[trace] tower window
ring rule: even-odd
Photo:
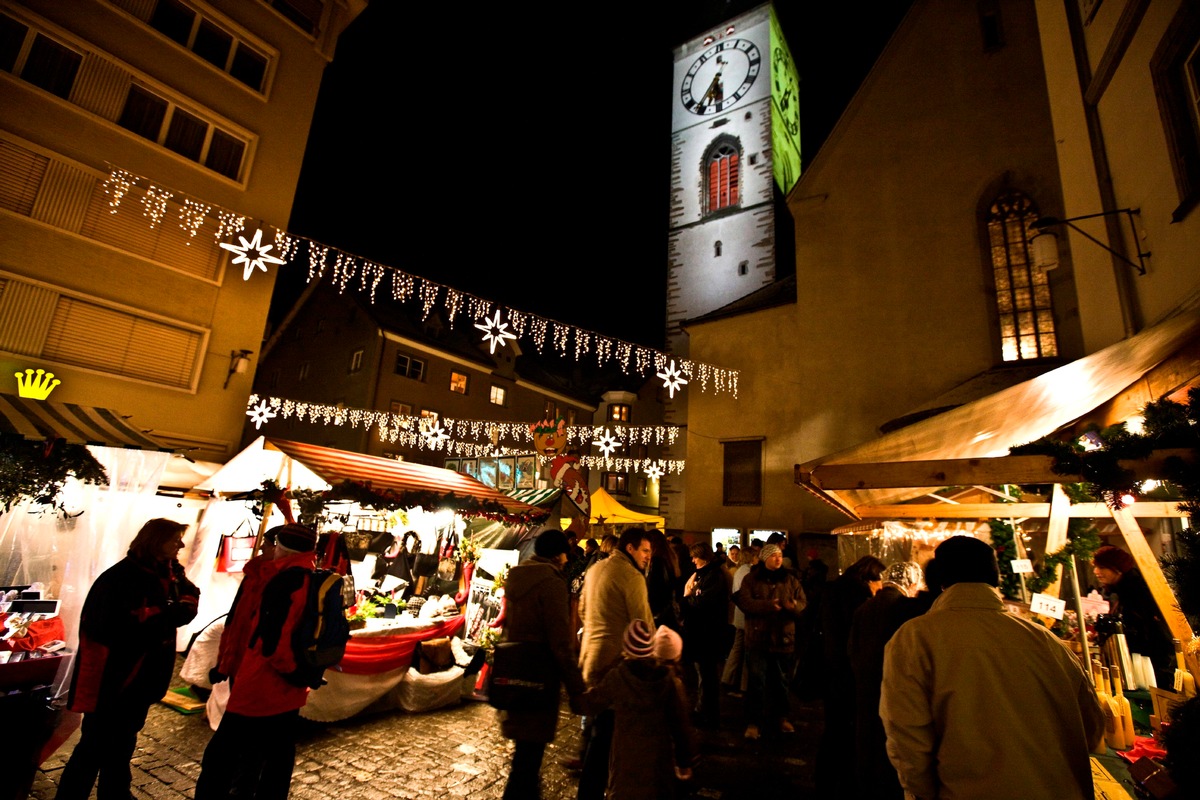
[[[978,6],[984,52],[991,52],[999,49],[1004,46],[1003,28],[998,3],[994,0],[981,0]]]
[[[723,245],[722,241],[719,240],[714,243],[714,257],[720,257],[722,254]]]
[[[1058,355],[1055,327],[1049,283],[1045,271],[1034,267],[1029,247],[1029,240],[1032,234],[1031,225],[1038,215],[1033,203],[1022,193],[1010,193],[997,198],[989,212],[987,225],[1000,335],[1002,359],[1007,362],[1053,357]]]
[[[705,184],[704,210],[707,215],[729,208],[739,205],[740,166],[740,148],[733,136],[721,135],[713,144],[704,158]]]
[[[748,274],[749,270],[749,261],[742,261],[738,264],[737,273],[740,276],[744,276]]]
[[[349,372],[354,373],[359,371],[362,369],[364,354],[364,349],[357,349],[352,354],[350,365]]]

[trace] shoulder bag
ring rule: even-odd
[[[557,707],[560,693],[559,668],[548,644],[543,642],[505,641],[497,644],[494,648],[487,693],[489,705],[502,710],[544,710]]]

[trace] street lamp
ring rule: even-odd
[[[1037,232],[1029,241],[1030,249],[1034,265],[1044,269],[1051,269],[1058,265],[1057,237],[1047,229],[1061,225],[1066,225],[1101,247],[1125,263],[1137,270],[1139,275],[1146,275],[1145,259],[1151,255],[1150,251],[1143,252],[1138,244],[1138,236],[1133,216],[1140,213],[1140,209],[1121,208],[1116,210],[1101,212],[1064,219],[1052,217],[1040,217],[1030,225]],[[1137,250],[1138,262],[1136,263],[1072,223],[1076,221],[1124,213],[1129,220],[1134,243]]]

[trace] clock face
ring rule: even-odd
[[[798,102],[798,88],[794,70],[790,57],[783,48],[775,47],[772,54],[773,97],[776,101],[784,126],[790,135],[798,137],[799,129],[797,106]]]
[[[681,100],[685,109],[694,114],[701,115],[716,114],[728,109],[740,100],[752,86],[760,71],[761,57],[759,50],[753,42],[743,39],[727,39],[716,43],[702,53],[690,67],[681,83]]]

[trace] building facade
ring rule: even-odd
[[[0,6],[0,385],[10,394],[15,371],[41,367],[62,380],[50,400],[116,409],[169,447],[185,449],[197,460],[224,461],[237,451],[245,418],[245,402],[261,345],[276,269],[242,269],[220,244],[253,238],[258,229],[286,229],[321,77],[341,31],[366,6],[365,0],[29,0],[19,3],[4,0]]]
[[[845,523],[847,518],[795,485],[794,465],[876,437],[884,431],[1032,377],[1095,349],[1087,334],[1080,249],[1063,247],[1056,268],[1034,265],[1031,241],[1038,218],[1063,217],[1075,207],[1064,200],[1059,130],[1042,56],[1040,4],[1027,0],[963,3],[956,0],[917,0],[823,146],[787,198],[795,228],[796,269],[793,287],[787,278],[683,323],[692,357],[741,371],[738,398],[689,394],[685,517],[670,524],[699,532],[719,527],[820,532]]]

